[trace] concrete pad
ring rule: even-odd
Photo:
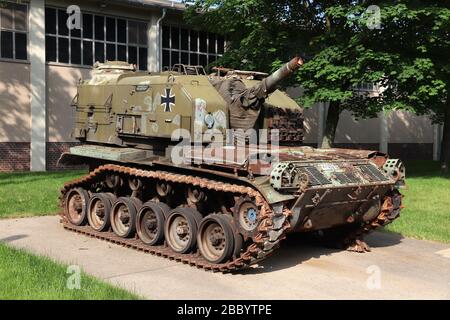
[[[372,248],[372,252],[363,254],[341,251],[305,244],[301,237],[293,235],[283,242],[282,247],[271,257],[252,269],[236,274],[225,274],[207,272],[175,262],[67,231],[61,227],[58,216],[22,219],[0,220],[0,240],[10,245],[66,263],[79,265],[88,273],[125,288],[150,299],[232,299],[236,300],[255,299],[444,299],[450,299],[450,260],[447,254],[450,249],[450,245],[433,242],[402,238],[397,235],[377,232],[368,237],[367,241]]]

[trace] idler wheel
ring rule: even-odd
[[[202,218],[201,214],[196,210],[189,208],[184,208],[178,207],[171,211],[166,221],[164,230],[165,232],[165,238],[168,245],[173,251],[180,253],[188,253],[195,250],[197,242],[197,230]]]
[[[65,214],[70,223],[74,225],[79,226],[85,224],[87,220],[87,205],[89,201],[89,195],[87,191],[81,188],[70,189],[66,196],[65,203]]]
[[[234,217],[237,224],[241,233],[247,237],[251,237],[255,231],[259,223],[259,209],[253,201],[249,199],[243,199],[238,201],[235,207],[234,212]]]
[[[116,197],[111,193],[97,193],[93,194],[89,202],[87,216],[89,224],[93,229],[100,232],[109,230],[110,224],[110,216],[112,205],[116,200]]]
[[[111,215],[110,219],[112,228],[115,234],[123,238],[128,238],[133,236],[136,230],[136,221],[137,211],[141,208],[142,204],[139,199],[135,198],[125,197],[120,197],[115,202],[111,210]]]
[[[197,237],[198,247],[203,257],[211,263],[220,263],[228,261],[232,256],[234,252],[234,239],[233,232],[228,219],[219,214],[214,214],[208,216],[203,219],[200,225]]]
[[[137,215],[136,230],[139,237],[142,242],[148,245],[156,245],[161,244],[164,240],[164,226],[166,218],[170,212],[170,208],[166,204],[149,201],[149,202],[144,203]]]

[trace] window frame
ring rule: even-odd
[[[169,54],[169,69],[173,68],[174,64],[172,61],[172,52],[177,52],[179,55],[179,61],[176,63],[181,63],[181,53],[187,53],[189,62],[188,65],[194,65],[196,66],[200,65],[200,55],[206,56],[206,61],[208,62],[204,67],[211,63],[209,60],[209,56],[215,56],[215,62],[218,58],[222,57],[226,50],[227,41],[225,37],[218,34],[202,30],[196,30],[185,25],[178,25],[171,22],[161,25],[161,45],[160,52],[161,62],[161,71],[166,67],[163,62],[164,51],[167,51]],[[178,49],[172,47],[172,28],[178,28]],[[182,29],[188,30],[188,37],[187,50],[182,49]],[[169,43],[169,47],[164,47],[164,28],[168,27],[170,28]],[[197,51],[191,50],[191,36],[192,32],[196,32],[197,34],[196,38],[197,42]],[[201,51],[200,40],[202,32],[206,34],[206,52]],[[209,52],[210,39],[210,35],[214,35],[215,41],[214,47],[215,51],[213,54]],[[219,42],[219,37],[223,37],[224,47],[224,53],[219,53],[218,51],[219,47],[218,40]],[[191,54],[195,54],[197,57],[197,64],[192,64],[191,59]]]
[[[12,49],[13,58],[9,58],[1,57],[1,50],[0,53],[0,61],[5,62],[21,63],[28,64],[30,63],[29,46],[30,37],[29,36],[29,1],[24,1],[19,3],[15,1],[9,1],[7,0],[2,3],[17,5],[22,5],[26,7],[26,17],[25,15],[26,23],[26,30],[20,30],[16,28],[16,18],[14,13],[13,20],[13,28],[4,28],[1,26],[2,18],[0,14],[0,51],[1,49],[1,32],[12,32]],[[16,48],[16,34],[26,34],[26,44],[25,42],[26,50],[26,59],[17,59],[16,56],[17,51]]]
[[[354,90],[360,92],[378,92],[379,90],[379,84],[373,83],[361,83],[355,86],[354,85]]]
[[[81,10],[81,25],[80,36],[72,36],[72,30],[69,30],[68,35],[59,35],[59,18],[58,11],[62,9],[65,13],[67,8],[64,8],[52,5],[46,5],[44,9],[51,9],[56,10],[56,19],[55,23],[56,27],[56,33],[48,33],[45,30],[45,37],[51,37],[56,38],[56,61],[46,61],[46,64],[50,65],[74,67],[92,69],[96,62],[95,55],[95,51],[96,43],[103,43],[104,61],[107,62],[107,46],[111,44],[115,46],[115,57],[117,61],[119,51],[118,46],[125,46],[127,63],[129,59],[129,47],[135,47],[137,50],[137,54],[136,69],[139,71],[148,71],[148,55],[149,49],[148,40],[146,39],[145,44],[136,43],[136,44],[129,42],[129,23],[130,21],[146,25],[146,30],[148,30],[149,22],[144,20],[94,12],[86,10]],[[65,38],[69,40],[68,51],[68,62],[59,62],[59,38]],[[83,32],[83,14],[88,14],[92,16],[92,38],[85,38]],[[72,39],[80,41],[81,64],[72,63]],[[96,39],[95,32],[95,16],[103,17],[103,28],[104,36],[103,40]],[[111,41],[107,40],[107,35],[106,30],[108,18],[115,20],[115,41]],[[92,45],[92,65],[84,63],[84,42],[90,42]],[[125,42],[119,42],[118,25],[118,20],[124,20],[126,23],[126,29]],[[138,51],[142,48],[147,49],[147,54],[145,57],[145,65],[147,66],[147,70],[140,69],[141,58]]]

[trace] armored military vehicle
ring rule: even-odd
[[[301,106],[276,87],[281,81],[294,73],[303,63],[302,58],[295,58],[271,75],[261,73],[217,68],[213,74],[207,75],[201,66],[175,65],[172,70],[159,73],[136,72],[133,66],[122,62],[111,62],[96,65],[91,79],[79,82],[78,93],[72,103],[74,118],[73,136],[82,143],[61,156],[60,163],[66,165],[86,164],[91,170],[87,176],[65,184],[61,192],[62,222],[66,229],[209,270],[225,272],[245,268],[264,259],[274,251],[287,234],[295,232],[315,233],[358,251],[369,250],[361,238],[365,233],[389,223],[399,216],[402,197],[398,190],[404,182],[405,172],[402,162],[376,151],[333,149],[316,149],[302,145],[303,135],[303,119]]]

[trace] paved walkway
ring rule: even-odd
[[[377,232],[366,239],[372,248],[372,253],[359,254],[302,244],[297,236],[293,235],[285,241],[277,252],[259,266],[240,274],[223,274],[207,272],[178,263],[88,237],[65,231],[59,223],[58,217],[41,217],[24,219],[0,220],[0,241],[67,263],[80,265],[86,272],[133,291],[150,299],[304,299],[450,299],[450,245],[402,238],[396,235]]]

